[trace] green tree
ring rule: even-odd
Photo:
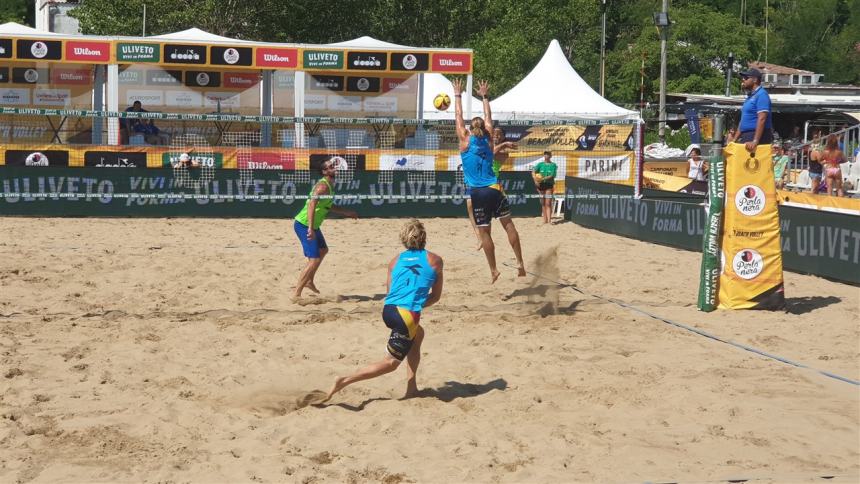
[[[34,2],[26,0],[0,0],[0,23],[13,22],[25,25],[34,26]]]

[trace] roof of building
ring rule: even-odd
[[[811,71],[803,70],[780,65],[757,61],[749,62],[749,67],[759,69],[763,73],[791,75],[798,74],[815,74]]]

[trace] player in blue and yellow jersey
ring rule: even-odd
[[[488,130],[493,126],[488,94],[489,88],[487,81],[480,81],[477,92],[483,99],[484,118],[476,117],[471,120],[468,130],[463,119],[462,102],[463,83],[461,79],[455,79],[453,83],[455,95],[455,118],[465,184],[470,186],[473,216],[481,236],[481,243],[491,271],[491,282],[495,282],[500,274],[496,266],[495,249],[491,234],[491,218],[498,218],[506,232],[518,264],[518,275],[522,277],[526,276],[518,232],[511,218],[510,206],[494,171],[494,141]]]
[[[296,233],[303,248],[304,255],[308,260],[307,264],[300,274],[294,293],[295,297],[300,297],[303,289],[306,287],[315,293],[319,293],[314,282],[314,277],[328,251],[328,247],[320,227],[330,211],[353,218],[357,218],[357,213],[351,210],[343,209],[335,206],[333,201],[334,191],[333,185],[339,162],[342,158],[334,157],[322,163],[321,170],[323,177],[315,184],[305,205],[295,218],[294,227]]]
[[[443,262],[440,256],[426,250],[426,232],[422,222],[412,218],[401,230],[400,238],[406,250],[392,259],[389,265],[387,288],[388,292],[382,314],[382,318],[386,326],[391,330],[387,346],[387,355],[382,360],[367,366],[348,376],[337,378],[325,401],[329,400],[333,395],[348,385],[392,372],[397,369],[405,357],[407,364],[407,383],[406,398],[416,396],[418,392],[416,378],[424,332],[419,323],[422,310],[439,301],[442,293],[443,279]]]

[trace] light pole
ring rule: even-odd
[[[665,107],[666,76],[667,64],[667,49],[668,29],[670,24],[670,20],[668,14],[669,0],[662,0],[662,11],[653,14],[654,22],[660,31],[661,43],[660,91],[659,100],[659,136],[661,143],[665,143],[666,112]]]
[[[601,34],[600,70],[600,95],[605,97],[605,55],[606,33],[606,4],[607,0],[601,0],[602,27]]]

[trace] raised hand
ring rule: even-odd
[[[463,92],[464,88],[462,79],[459,78],[455,78],[452,83],[454,90],[454,92],[455,96],[459,95]]]
[[[480,80],[482,81],[479,81],[478,86],[475,90],[478,95],[482,97],[487,97],[489,90],[489,85],[488,81],[484,80]]]

